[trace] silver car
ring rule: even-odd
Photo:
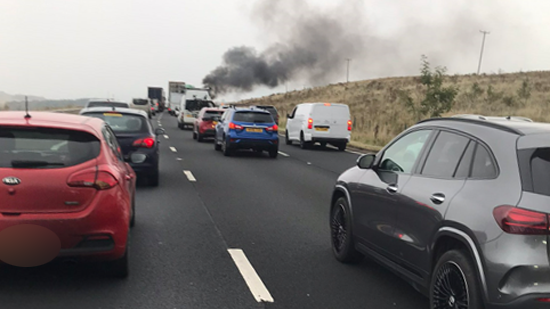
[[[490,308],[550,308],[550,253],[548,244],[550,201],[550,124],[510,119],[456,117],[432,119],[420,122],[399,135],[377,154],[369,154],[359,157],[356,166],[343,173],[338,179],[333,192],[330,211],[331,240],[334,255],[341,262],[356,262],[366,255],[397,273],[430,299],[430,308],[438,309],[449,308],[465,309]]]

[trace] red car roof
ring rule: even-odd
[[[70,129],[89,132],[97,136],[100,134],[104,121],[98,118],[62,113],[46,112],[30,111],[31,118],[27,119],[24,117],[26,113],[23,111],[4,111],[0,113],[0,125],[22,126],[55,128],[64,129]]]

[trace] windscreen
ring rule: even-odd
[[[104,120],[111,128],[115,133],[145,133],[149,132],[148,122],[146,118],[142,116],[131,114],[126,114],[114,112],[107,112],[103,113],[86,113],[82,115],[86,116],[95,117]]]
[[[245,112],[236,112],[233,118],[234,121],[242,122],[259,123],[270,123],[274,122],[274,121],[271,115],[266,113],[258,112],[247,111]]]
[[[186,102],[185,109],[189,111],[196,111],[200,110],[205,107],[215,107],[214,103],[212,101],[198,100],[186,100]]]
[[[324,119],[334,119],[349,120],[349,111],[347,106],[337,105],[314,105],[312,112],[312,118],[317,119],[315,118]]]
[[[61,168],[80,164],[95,158],[100,154],[100,141],[93,135],[85,132],[70,130],[43,128],[32,128],[0,127],[0,168],[39,168],[44,169]]]
[[[87,106],[88,107],[114,107],[127,108],[130,106],[126,103],[118,102],[97,101],[95,102],[89,102]]]

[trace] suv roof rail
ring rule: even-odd
[[[488,121],[486,120],[491,120],[484,116],[480,116],[483,118],[467,117],[451,117],[431,118],[419,121],[417,124],[435,121],[453,121],[469,123],[481,125],[497,129],[511,133],[524,136],[524,133],[516,129],[509,126],[504,125],[498,122]],[[479,115],[474,115],[477,116]]]
[[[487,116],[475,114],[457,114],[449,117],[454,118],[462,118],[469,119],[490,120],[495,120],[499,119],[500,120],[515,120],[520,121],[533,122],[533,120],[529,118],[521,116],[512,116],[510,115],[505,117],[503,116]]]

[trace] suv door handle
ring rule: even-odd
[[[398,189],[397,185],[391,185],[387,186],[386,190],[390,193],[395,193],[399,190]]]
[[[431,201],[435,204],[442,204],[445,200],[445,195],[440,193],[434,193],[430,198]]]

